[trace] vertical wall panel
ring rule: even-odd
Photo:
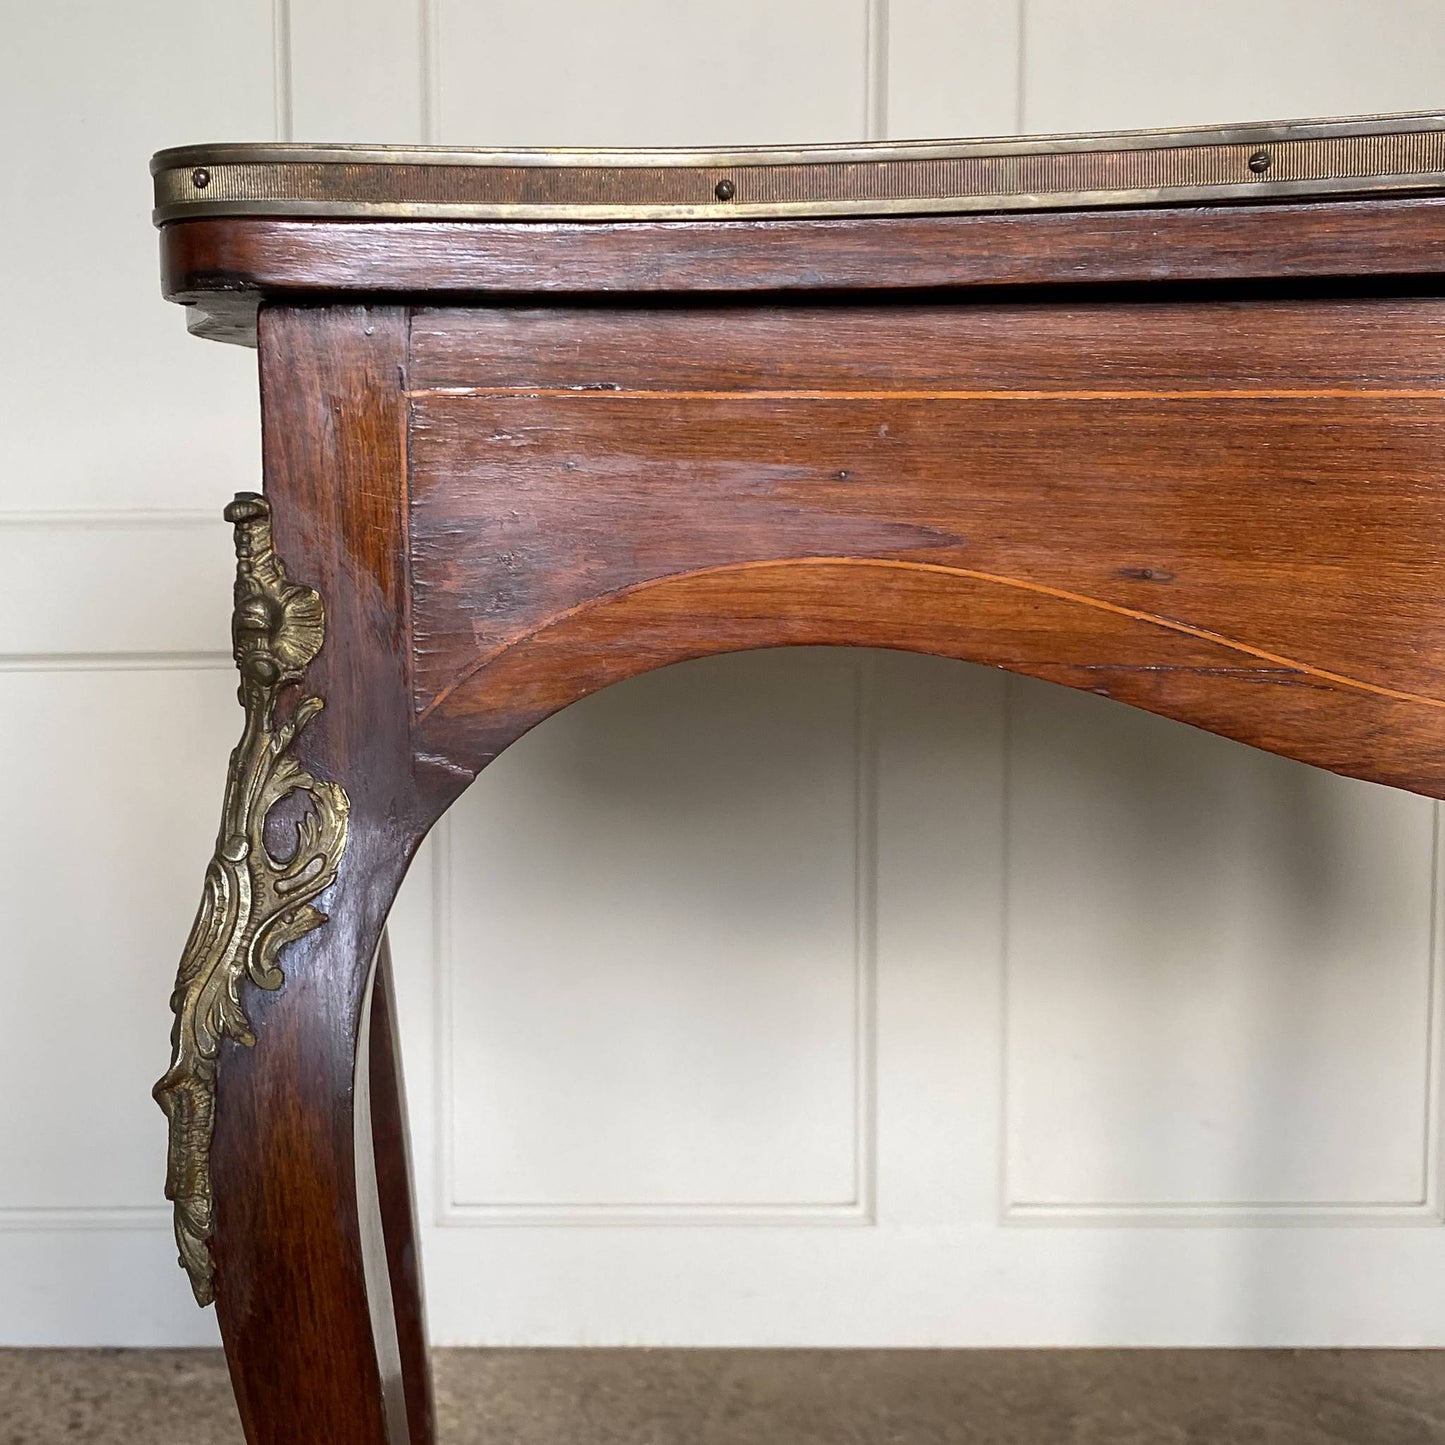
[[[705,1217],[788,1218],[799,1212],[859,1215],[869,1207],[858,1166],[871,1149],[864,1098],[871,1090],[861,1032],[873,968],[857,830],[868,822],[871,763],[859,728],[856,660],[826,651],[706,660],[605,692],[532,733],[496,762],[452,815],[444,1036],[450,1087],[449,1217]]]
[[[891,139],[1009,135],[1016,130],[1020,96],[1018,50],[1023,0],[887,0],[887,134]]]
[[[1434,1065],[1431,1033],[1434,972],[1434,804],[1425,799],[1322,773],[1097,699],[1019,680],[1014,688],[1009,829],[1008,1198],[1015,1207],[1048,1206],[1068,1217],[1103,1209],[1134,1217],[1184,1211],[1214,1217],[1274,1211],[1375,1216],[1419,1212],[1433,1189]]]
[[[3,788],[6,824],[0,848],[0,912],[6,920],[7,1041],[0,1062],[0,1343],[53,1345],[207,1343],[215,1341],[215,1317],[197,1312],[175,1267],[169,1210],[162,1196],[166,1126],[148,1091],[165,1064],[169,989],[198,893],[200,866],[212,844],[225,754],[184,740],[231,735],[234,685],[224,657],[208,668],[152,662],[57,661],[34,669],[0,669],[0,753],[8,762]]]
[[[6,776],[6,826],[0,838],[0,912],[6,920],[8,1017],[25,1023],[10,1030],[0,1060],[0,1096],[17,1104],[0,1115],[0,1224],[45,1213],[63,1224],[71,1213],[144,1210],[164,1228],[167,1209],[155,1190],[163,1170],[165,1125],[148,1092],[165,1063],[166,1000],[197,892],[198,873],[213,835],[224,773],[215,760],[176,746],[171,731],[229,729],[234,687],[224,658],[213,668],[88,667],[0,673],[6,705],[0,713],[0,756],[20,765]]]
[[[605,6],[546,0],[524,5],[437,0],[436,53],[438,140],[452,145],[714,145],[859,139],[865,127],[868,13],[865,0],[796,0],[705,0],[681,6],[672,0],[617,0]]]

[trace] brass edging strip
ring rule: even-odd
[[[160,152],[153,162],[157,224],[190,217],[232,215],[413,220],[684,220],[963,212],[1201,203],[1445,190],[1445,116],[1431,114],[1184,131],[862,146],[716,151],[464,151],[422,148],[213,145]]]

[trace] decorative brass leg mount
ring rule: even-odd
[[[232,632],[245,724],[230,761],[217,848],[207,870],[202,901],[181,958],[173,996],[172,1064],[153,1092],[170,1121],[166,1196],[174,1202],[176,1243],[199,1304],[215,1299],[210,1245],[214,1207],[210,1171],[218,1060],[222,1039],[228,1036],[249,1046],[256,1042],[239,994],[243,979],[273,990],[284,982],[276,959],[281,948],[326,921],[311,902],[334,881],[347,838],[349,799],[340,784],[315,779],[288,752],[294,739],[324,705],[320,696],[301,696],[283,722],[276,719],[278,700],[297,685],[323,645],[325,619],[322,601],[315,589],[291,582],[273,549],[269,504],[258,494],[241,493],[224,511],[234,525],[237,566]],[[311,806],[296,826],[295,846],[288,856],[277,858],[265,842],[266,819],[278,803],[299,792]]]

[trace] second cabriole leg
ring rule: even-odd
[[[372,989],[367,1062],[370,1086],[370,1141],[375,1167],[375,1182],[389,1280],[391,1308],[411,1445],[434,1445],[434,1409],[412,1181],[412,1172],[394,982],[388,939],[383,936]]]

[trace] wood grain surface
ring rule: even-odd
[[[242,343],[253,341],[258,300],[320,292],[360,294],[547,295],[892,291],[918,288],[1113,285],[1434,275],[1445,240],[1445,197],[1428,198],[1055,213],[788,221],[553,224],[549,223],[339,222],[236,218],[178,222],[161,228],[162,280],[166,296],[197,308],[193,324],[202,334]]]
[[[585,672],[588,689],[664,662],[730,647],[861,641],[953,655],[1083,687],[1336,770],[1434,793],[1445,785],[1437,744],[1445,734],[1444,573],[1426,540],[1445,525],[1445,303],[1407,296],[1331,300],[1058,304],[429,310],[413,318],[410,374],[414,701],[425,746],[474,772],[519,731],[575,695],[565,681]],[[534,648],[549,660],[519,709],[512,694]]]
[[[218,1306],[248,1441],[429,1445],[433,1430],[389,977],[376,978],[368,1037],[362,1020],[387,910],[427,829],[486,764],[541,718],[618,679],[707,653],[795,644],[882,645],[970,660],[1091,691],[1339,772],[1445,798],[1445,301],[1431,294],[1445,236],[1445,199],[1181,210],[731,224],[544,226],[211,220],[164,229],[167,292],[198,307],[207,334],[246,341],[260,333],[265,473],[279,556],[326,600],[328,639],[307,680],[328,705],[297,746],[304,764],[351,794],[351,841],[323,905],[330,921],[286,950],[284,989],[250,997],[258,1044],[222,1053],[214,1151]],[[376,1166],[376,1200],[360,1187],[355,1148],[367,1098]]]
[[[404,1367],[395,1330],[372,1332],[366,1280],[390,1278],[380,1220],[362,1218],[355,1167],[357,1066],[363,1003],[387,912],[420,837],[447,800],[412,765],[406,685],[403,377],[407,317],[403,307],[337,307],[267,310],[261,332],[265,483],[273,505],[276,548],[292,576],[319,588],[327,608],[327,639],[306,680],[327,706],[294,748],[315,775],[343,782],[351,798],[350,837],[335,883],[321,899],[328,922],[285,950],[283,989],[252,994],[256,1047],[225,1046],[220,1064],[213,1169],[216,1199],[217,1306],[247,1439],[255,1445],[291,1445],[300,1440],[383,1445],[405,1417]],[[385,1087],[395,1081],[383,1066],[373,1072],[383,1138],[387,1136]],[[401,1299],[402,1332],[420,1305]],[[396,1237],[398,1201],[382,1179]]]

